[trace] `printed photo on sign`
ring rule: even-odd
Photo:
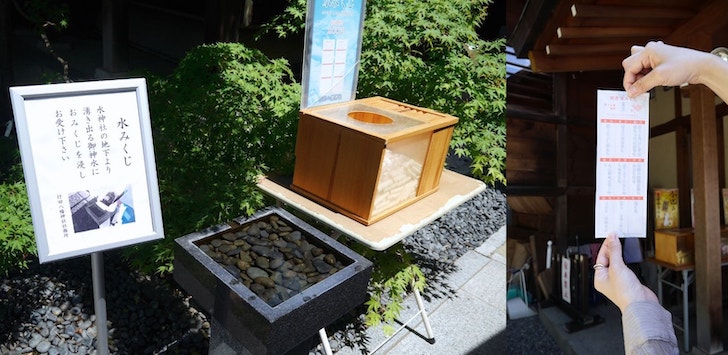
[[[135,219],[131,186],[128,185],[124,187],[115,189],[111,188],[94,191],[85,190],[74,192],[68,195],[69,205],[71,209],[73,222],[74,232],[78,233],[94,229],[105,228],[129,223],[133,223]]]

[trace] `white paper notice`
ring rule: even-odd
[[[623,238],[636,237],[645,238],[647,228],[647,198],[649,119],[649,94],[646,93],[635,98],[629,98],[625,91],[605,90],[597,90],[597,155],[596,178],[595,237],[604,239],[611,231]]]
[[[571,286],[570,281],[571,277],[570,264],[571,266],[570,258],[564,256],[562,259],[561,282],[562,298],[566,303],[571,303]]]

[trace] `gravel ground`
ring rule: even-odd
[[[513,320],[507,320],[506,336],[507,338],[506,354],[521,354],[562,355],[563,352],[552,337],[544,327],[538,316],[534,316]]]
[[[87,256],[41,265],[34,264],[26,271],[6,277],[0,284],[0,354],[95,354],[96,335],[90,257]],[[209,324],[205,316],[190,303],[190,298],[177,289],[170,278],[147,277],[131,272],[117,252],[106,252],[104,265],[110,352],[117,354],[150,354],[166,352],[180,354],[205,354],[209,336]]]
[[[32,264],[28,270],[10,275],[0,282],[0,354],[96,354],[96,327],[94,314],[90,256],[42,265]],[[194,303],[176,284],[170,277],[144,276],[131,271],[117,252],[105,252],[105,274],[110,351],[114,354],[207,354],[209,339],[209,323],[205,315],[196,308]],[[424,271],[430,284],[436,283],[455,268],[453,263],[458,257],[479,246],[491,235],[506,223],[506,197],[498,189],[488,189],[403,241],[405,249],[413,255],[415,261]],[[360,321],[362,317],[359,309],[335,324],[330,335],[334,349],[362,342],[363,326]],[[424,297],[446,297],[448,292],[433,286],[440,291],[425,293]],[[311,353],[318,353],[313,339]]]

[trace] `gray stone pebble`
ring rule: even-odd
[[[46,340],[43,340],[37,345],[36,350],[41,353],[47,353],[50,349],[51,347],[51,343]]]
[[[90,260],[86,256],[45,265],[31,264],[28,270],[15,271],[0,280],[0,332],[7,335],[0,342],[0,354],[98,355],[96,318],[94,313]],[[108,342],[110,354],[150,354],[154,353],[197,354],[207,353],[209,338],[209,327],[205,329],[206,315],[202,312],[190,312],[195,309],[188,298],[166,279],[141,276],[130,269],[119,254],[107,252],[105,258]]]
[[[316,243],[311,235],[306,235],[290,226],[276,215],[271,216],[242,226],[235,232],[229,232],[218,235],[200,245],[200,249],[219,263],[254,293],[270,305],[274,307],[296,294],[338,272],[345,266],[333,253],[325,254],[325,250],[311,243]],[[237,245],[241,246],[232,250]],[[233,244],[227,244],[234,240]]]

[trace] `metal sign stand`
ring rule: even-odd
[[[108,335],[106,309],[105,287],[104,278],[103,252],[95,252],[91,254],[93,289],[94,305],[96,318],[97,340],[96,349],[100,355],[109,355],[108,340]]]

